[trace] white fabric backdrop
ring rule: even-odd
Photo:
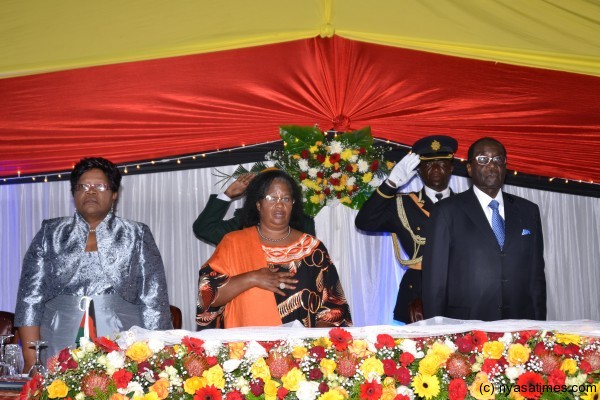
[[[218,191],[212,168],[128,176],[123,178],[117,215],[146,223],[152,231],[163,257],[167,276],[170,301],[182,309],[185,329],[195,330],[194,318],[198,267],[211,256],[214,247],[194,238],[191,226],[211,194]],[[600,284],[600,199],[506,186],[505,191],[530,199],[540,206],[544,231],[549,320],[600,319],[600,303],[598,295]],[[354,228],[355,211],[343,206],[324,208],[316,217],[317,235],[327,247],[338,270],[357,326],[390,324],[399,281],[403,272],[394,258],[390,235],[385,234],[365,235]],[[43,219],[73,214],[74,207],[68,183],[62,182],[25,184],[0,186],[0,310],[14,310],[22,259],[33,237],[40,227]],[[468,179],[453,177],[450,186],[457,192],[467,190],[469,183]],[[420,186],[420,182],[415,178],[406,190],[417,190]],[[237,166],[227,166],[218,169],[232,174]]]

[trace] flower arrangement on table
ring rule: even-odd
[[[183,338],[181,344],[166,346],[158,340],[138,341],[120,348],[116,343],[103,337],[94,343],[84,340],[79,348],[72,350],[66,349],[49,361],[49,373],[45,379],[34,379],[25,386],[21,395],[22,399],[102,399],[115,400],[204,399],[331,400],[354,399],[376,400],[441,399],[550,399],[567,398],[598,399],[600,387],[600,339],[541,331],[523,331],[511,333],[487,333],[478,331],[435,337],[412,339],[398,339],[385,334],[355,340],[349,332],[341,328],[332,328],[327,337],[269,342],[235,342],[205,341],[187,336]],[[574,393],[560,390],[577,387]]]
[[[369,127],[347,133],[336,133],[334,137],[330,138],[316,127],[282,126],[279,131],[284,143],[284,150],[267,153],[267,160],[274,161],[276,167],[285,171],[301,185],[304,197],[304,210],[307,215],[315,216],[323,206],[341,203],[354,209],[359,209],[379,185],[395,164],[384,160],[384,152],[389,148],[375,146]]]

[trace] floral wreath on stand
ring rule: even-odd
[[[274,166],[284,171],[301,184],[304,200],[304,213],[314,217],[326,205],[333,206],[341,203],[354,209],[359,209],[390,171],[394,163],[384,161],[384,152],[391,149],[387,147],[374,146],[374,141],[369,127],[346,133],[334,132],[330,139],[331,132],[324,133],[316,127],[290,126],[281,126],[280,135],[284,143],[284,149],[267,153],[266,159],[274,162]]]

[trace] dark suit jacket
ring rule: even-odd
[[[225,234],[242,228],[241,217],[241,209],[235,209],[233,218],[226,220],[224,218],[230,206],[230,202],[219,199],[214,194],[210,196],[205,207],[193,224],[193,231],[197,238],[204,240],[216,246],[222,239]],[[303,232],[316,236],[315,231],[314,219],[304,214],[302,221],[303,227]]]
[[[529,319],[546,320],[546,288],[543,253],[543,239],[539,207],[531,201],[503,192],[505,219],[505,239],[504,250],[500,249],[490,225],[472,187],[467,191],[439,202],[432,212],[427,233],[428,240],[424,250],[423,263],[423,295],[424,317],[442,316],[459,319],[471,320]]]
[[[402,247],[410,259],[422,256],[423,245],[414,255],[414,243],[411,235],[408,230],[404,228],[398,214],[396,200],[398,196],[402,202],[409,224],[415,234],[424,236],[425,225],[428,221],[428,217],[408,195],[396,193],[397,189],[384,183],[379,187],[379,191],[386,196],[394,197],[385,197],[375,191],[368,200],[364,203],[356,217],[355,224],[357,228],[369,232],[389,232],[396,233]],[[407,323],[411,322],[409,315],[409,302],[421,297],[422,287],[421,270],[407,269],[402,277],[394,310],[394,319]],[[419,192],[413,192],[423,200],[423,207],[426,211],[430,211],[434,205],[423,189]]]

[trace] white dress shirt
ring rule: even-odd
[[[484,212],[491,227],[492,225],[492,216],[493,210],[489,207],[489,203],[493,200],[498,201],[499,205],[499,212],[504,221],[505,219],[504,204],[503,200],[502,191],[500,189],[495,198],[493,198],[488,195],[475,186],[473,186],[474,192],[476,196],[479,201]]]

